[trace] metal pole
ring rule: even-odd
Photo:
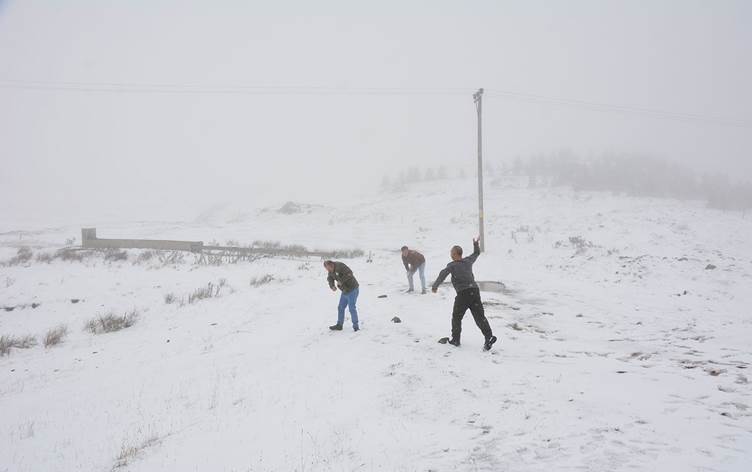
[[[482,154],[482,102],[483,88],[480,88],[473,96],[477,111],[477,138],[478,160],[478,188],[479,210],[479,226],[480,248],[481,252],[485,252],[484,219],[483,196],[483,177]]]

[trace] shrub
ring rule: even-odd
[[[88,321],[84,328],[94,334],[108,333],[118,331],[134,325],[138,318],[138,311],[134,310],[121,316],[110,313],[98,316]]]
[[[53,261],[55,257],[53,254],[47,253],[39,253],[41,254],[37,254],[36,259],[37,262],[45,263],[49,263]]]
[[[107,261],[120,261],[127,260],[127,252],[123,250],[112,249],[108,249],[105,254],[104,259]]]
[[[584,252],[588,248],[593,246],[592,242],[589,241],[580,236],[573,236],[569,238],[569,242],[571,246],[575,248],[578,254]]]
[[[173,293],[169,293],[164,295],[164,300],[166,304],[171,304],[175,302],[176,301],[176,297]]]
[[[7,355],[9,354],[12,348],[27,349],[37,345],[37,339],[33,336],[29,335],[19,338],[12,336],[2,335],[4,336],[0,336],[0,356]]]
[[[260,277],[255,277],[250,280],[250,286],[253,287],[258,287],[269,283],[273,281],[274,277],[270,274],[267,274]]]
[[[0,356],[8,355],[12,346],[12,338],[8,336],[4,335],[0,337]]]
[[[172,251],[168,252],[160,252],[156,253],[158,256],[160,263],[164,266],[183,263],[185,258],[185,254],[181,251]]]
[[[61,249],[56,253],[55,257],[63,261],[70,262],[79,262],[84,259],[84,255],[80,251],[73,249]]]
[[[203,299],[211,298],[219,296],[220,287],[215,285],[210,282],[204,287],[196,289],[193,293],[189,294],[188,299],[188,303],[192,304]]]
[[[6,262],[5,265],[16,265],[23,264],[31,260],[33,254],[30,248],[26,247],[22,247],[18,249],[17,254]]]
[[[269,249],[276,249],[281,247],[281,243],[278,241],[265,241],[257,240],[252,243],[252,247],[258,248]]]
[[[277,211],[282,214],[294,214],[301,213],[303,210],[301,205],[292,201],[288,201],[280,208]]]
[[[155,251],[149,250],[145,251],[144,251],[139,254],[134,262],[136,264],[143,264],[148,262],[154,258],[156,254],[155,255]]]
[[[353,249],[349,250],[336,250],[331,252],[331,257],[336,258],[351,258],[362,257],[366,254],[363,250],[359,249]]]
[[[130,462],[138,457],[142,451],[160,442],[160,437],[153,435],[137,445],[130,445],[124,442],[121,448],[121,450],[116,459],[112,469],[113,470],[128,466]]]
[[[64,324],[57,327],[49,330],[46,334],[44,339],[44,343],[45,349],[56,345],[62,342],[68,332],[68,328]]]

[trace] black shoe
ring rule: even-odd
[[[410,293],[414,292],[414,289],[409,289],[404,292],[406,293]]]
[[[460,340],[458,339],[453,338],[449,340],[448,343],[457,347],[461,346],[460,345]]]
[[[488,351],[492,348],[493,344],[497,341],[497,337],[496,337],[492,335],[488,338],[486,340],[484,344],[484,350]]]
[[[422,289],[421,294],[425,294],[427,293],[426,289]]]
[[[342,329],[342,325],[340,324],[337,324],[330,326],[329,329],[335,331],[341,331]]]
[[[355,332],[359,331],[359,326],[355,325],[354,327],[353,325],[353,331]]]

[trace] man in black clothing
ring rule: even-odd
[[[440,273],[432,287],[432,292],[436,293],[438,288],[448,275],[452,275],[451,281],[457,293],[455,298],[452,316],[452,336],[448,343],[460,347],[461,323],[466,311],[470,309],[475,322],[485,337],[484,349],[489,351],[497,339],[493,334],[488,321],[485,315],[477,284],[472,271],[472,265],[480,254],[479,239],[473,239],[474,251],[470,256],[462,259],[462,248],[456,245],[451,248],[450,253],[452,261]]]

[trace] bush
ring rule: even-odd
[[[55,257],[53,254],[47,253],[39,253],[41,254],[37,254],[36,259],[37,262],[45,263],[49,263],[53,261]]]
[[[14,265],[18,265],[23,264],[31,260],[33,254],[30,248],[26,247],[22,247],[17,250],[17,255],[7,261],[6,261],[5,265],[11,266]]]
[[[302,213],[303,209],[301,205],[291,201],[287,201],[282,207],[277,210],[278,213],[285,214],[295,214]]]
[[[181,251],[172,251],[168,252],[161,252],[155,253],[158,257],[160,263],[164,266],[183,263],[185,259],[185,254]]]
[[[161,439],[154,434],[137,445],[130,445],[124,442],[112,468],[114,470],[121,468],[126,467],[134,460],[146,449],[159,443]]]
[[[136,264],[143,264],[148,262],[154,258],[156,254],[156,252],[152,250],[146,250],[148,251],[144,251],[139,254],[134,262]]]
[[[219,296],[220,287],[215,285],[210,282],[204,287],[197,289],[192,293],[188,295],[188,303],[192,304],[203,299],[211,298]]]
[[[57,252],[55,257],[63,261],[70,262],[79,262],[84,259],[84,255],[80,251],[73,249],[62,249]]]
[[[570,245],[576,249],[578,254],[579,253],[583,252],[588,248],[593,246],[592,242],[589,241],[580,236],[573,236],[569,237],[569,241]]]
[[[56,345],[62,342],[68,332],[67,326],[61,325],[57,327],[49,330],[46,334],[44,339],[44,343],[45,349]]]
[[[267,274],[260,277],[255,277],[250,280],[250,286],[253,287],[258,287],[269,283],[273,281],[274,277],[270,274]]]
[[[96,317],[88,321],[84,328],[94,334],[108,333],[118,331],[134,325],[138,318],[138,312],[134,310],[121,316],[110,313]]]
[[[23,349],[27,349],[37,345],[37,339],[33,336],[29,335],[19,338],[12,336],[2,335],[4,336],[0,336],[0,356],[8,355],[12,348]]]
[[[104,259],[107,261],[120,261],[127,260],[127,252],[123,250],[112,249],[108,249],[105,254]]]
[[[171,304],[177,301],[177,300],[176,296],[172,293],[167,293],[169,294],[165,294],[164,297],[165,304]]]
[[[359,249],[353,249],[349,250],[338,250],[332,251],[331,256],[333,258],[351,258],[362,257],[366,254],[363,250]]]
[[[252,247],[257,248],[272,249],[276,249],[281,247],[281,243],[278,241],[268,241],[256,240],[252,243]]]

